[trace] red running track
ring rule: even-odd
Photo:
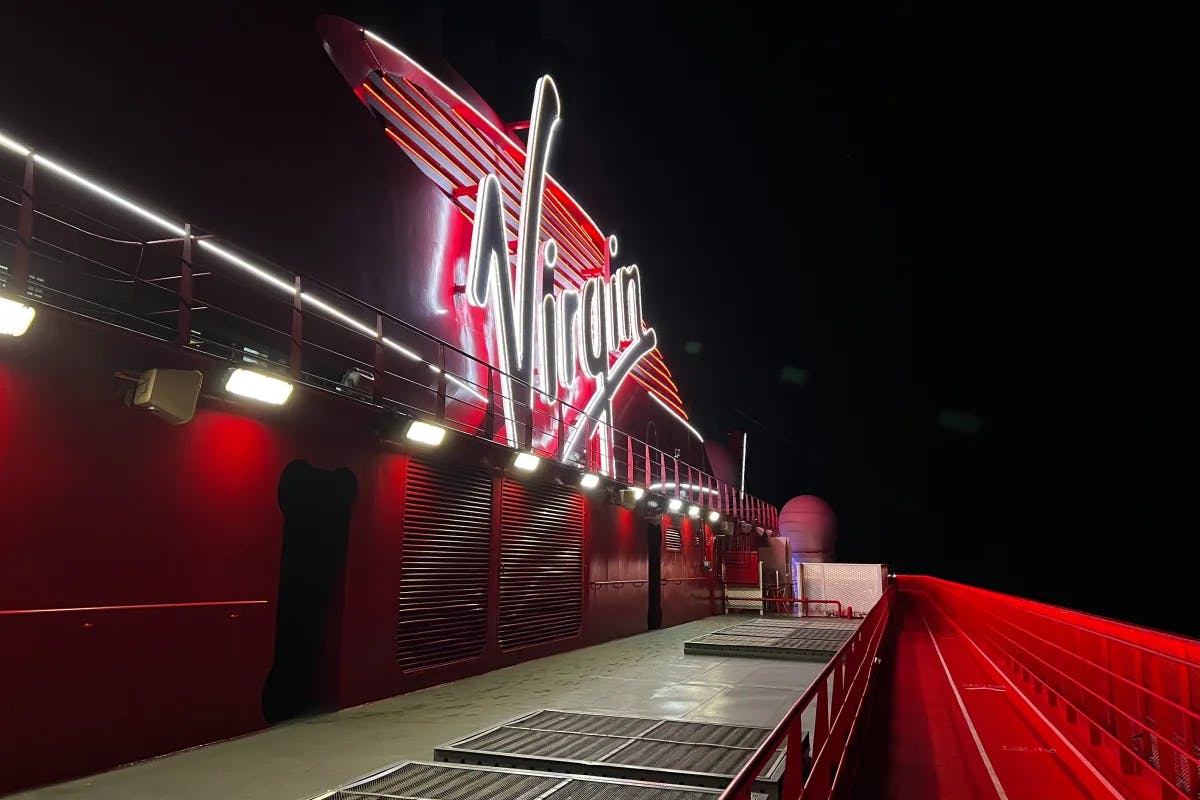
[[[960,630],[925,595],[900,591],[897,601],[898,618],[892,668],[878,699],[873,723],[865,730],[864,750],[853,792],[858,797],[928,800],[935,798],[956,798],[1073,800],[1077,798],[1119,798],[1125,796],[1106,781],[1048,726]]]

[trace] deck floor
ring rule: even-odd
[[[158,800],[168,797],[180,800],[302,800],[403,759],[431,760],[434,747],[541,708],[624,713],[773,727],[823,667],[820,663],[683,654],[683,642],[731,624],[737,617],[717,616],[545,658],[448,684],[333,713],[282,724],[265,731],[112,770],[93,776],[19,794],[12,798],[88,798],[92,800]]]

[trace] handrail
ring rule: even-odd
[[[759,601],[780,604],[800,604],[806,606],[810,604],[831,604],[837,606],[837,617],[842,618],[844,614],[842,602],[834,600],[782,597],[737,597],[736,600],[741,601]]]
[[[890,585],[863,620],[856,631],[842,646],[743,766],[720,796],[721,800],[749,800],[757,776],[781,746],[787,746],[780,800],[795,800],[802,795],[807,798],[829,798],[842,776],[846,757],[877,661],[876,656],[890,619],[895,597],[895,587]],[[816,706],[811,745],[811,763],[806,770],[803,716],[815,700]]]
[[[321,375],[302,363],[320,350],[324,364],[367,370],[364,345],[375,348],[373,371],[376,376],[399,375],[396,360],[430,370],[406,388],[403,397],[385,396],[377,381],[372,391],[341,393],[351,399],[415,416],[430,416],[470,435],[496,442],[495,413],[501,375],[509,379],[514,395],[529,390],[535,400],[512,398],[516,411],[509,435],[548,458],[566,462],[565,441],[568,433],[606,431],[613,439],[606,470],[613,479],[648,488],[658,482],[660,494],[700,503],[732,518],[777,528],[777,509],[679,458],[627,433],[568,402],[548,394],[447,341],[327,283],[278,266],[267,260],[245,258],[244,251],[188,224],[176,223],[138,206],[95,183],[72,178],[66,168],[0,136],[0,151],[19,155],[26,166],[24,184],[3,180],[20,190],[20,201],[8,200],[18,211],[15,241],[5,242],[17,252],[11,269],[5,271],[6,289],[26,300],[124,328],[136,334],[176,345],[237,358],[247,346],[264,353],[278,347],[225,331],[229,344],[219,341],[211,331],[194,338],[191,320],[201,313],[246,327],[292,351],[278,359],[260,355],[257,360],[286,367],[292,380],[321,388],[338,383],[339,375]],[[121,208],[122,216],[177,234],[180,256],[156,247],[162,258],[174,258],[169,288],[161,275],[144,273],[142,261],[151,240],[79,210],[56,197],[46,201],[45,184],[93,199],[97,196]],[[141,252],[136,267],[108,263],[82,251],[80,233]],[[127,279],[127,291],[78,285],[82,260]],[[39,276],[29,268],[47,247],[76,256],[54,268],[71,273],[57,284],[50,273]],[[338,349],[314,341],[306,329],[313,318],[335,326]],[[175,309],[138,310],[138,291],[152,286],[162,300],[175,299]],[[588,436],[573,449],[582,453],[576,466],[600,472]],[[263,296],[271,300],[275,312],[290,305],[290,325],[264,321]],[[68,221],[65,212],[128,237],[120,241]],[[33,237],[32,219],[44,226],[62,225],[71,231],[56,241],[44,234]],[[458,359],[487,378],[481,383],[453,372],[446,358]],[[152,320],[152,314],[177,313],[175,327]],[[478,407],[459,396],[449,383],[461,387],[484,405]],[[387,338],[385,324],[405,334],[404,342]],[[539,436],[543,442],[557,442],[555,451],[533,443]],[[35,166],[47,166],[45,176],[33,181]],[[462,414],[482,416],[482,421],[465,423]],[[54,216],[38,210],[48,202],[55,207]],[[406,345],[419,343],[430,353],[420,354]],[[359,357],[343,351],[349,348],[364,349]],[[576,416],[568,425],[565,410]],[[198,292],[198,279],[209,281]]]

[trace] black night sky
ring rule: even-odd
[[[1132,198],[1126,181],[1134,155],[1119,126],[1134,79],[1121,65],[1127,50],[1092,44],[1085,19],[1058,20],[1018,8],[942,2],[755,4],[611,2],[378,3],[301,0],[272,7],[38,3],[7,10],[0,50],[0,128],[44,146],[145,198],[158,198],[271,255],[254,231],[287,229],[266,210],[195,188],[205,165],[184,163],[190,138],[211,136],[221,119],[274,107],[267,83],[289,77],[290,47],[318,47],[312,23],[321,11],[344,15],[417,52],[439,53],[507,119],[526,119],[534,78],[547,71],[558,79],[566,115],[552,170],[642,269],[648,311],[695,421],[712,438],[738,429],[749,432],[749,489],[779,505],[795,494],[814,493],[832,502],[840,521],[839,559],[892,562],[900,572],[927,572],[1196,635],[1200,625],[1175,603],[1196,570],[1182,554],[1196,527],[1194,458],[1200,435],[1194,392],[1183,389],[1196,366],[1194,328],[1185,291],[1150,273],[1148,249],[1135,261],[1120,254],[1119,237],[1138,236],[1136,219],[1116,210]],[[256,153],[231,146],[226,154],[247,181],[256,180]],[[244,62],[263,68],[249,79],[237,71]],[[336,214],[337,198],[312,198]]]

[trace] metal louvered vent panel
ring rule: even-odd
[[[510,726],[544,730],[604,734],[618,736],[638,736],[663,725],[659,720],[644,718],[544,710],[529,716],[512,721]]]
[[[496,753],[510,753],[559,759],[596,760],[620,746],[625,739],[610,736],[553,731],[539,731],[507,727],[500,727],[471,740],[467,746],[472,750]]]
[[[429,798],[429,800],[476,800],[481,797],[514,800],[539,797],[561,782],[551,777],[528,773],[470,770],[443,765],[407,763],[367,780],[345,787],[336,797],[354,798],[389,796]]]
[[[617,716],[596,713],[543,710],[519,717],[489,730],[434,748],[436,761],[547,771],[723,789],[732,777],[754,754],[757,746],[769,735],[770,729],[687,721]],[[781,748],[773,754],[756,779],[756,787],[777,797],[787,753]]]
[[[607,763],[634,765],[647,768],[674,769],[682,768],[697,772],[733,776],[753,755],[755,751],[750,749],[739,749],[709,745],[646,740],[635,740],[603,760]]]
[[[613,779],[500,768],[441,763],[405,762],[390,767],[367,778],[359,780],[323,796],[324,800],[470,800],[717,800],[720,790]],[[753,800],[765,800],[765,795],[752,794]]]
[[[546,800],[712,800],[718,793],[657,786],[631,786],[627,784],[610,784],[592,781],[586,782],[576,780],[550,794]]]
[[[715,724],[711,723],[699,724],[682,721],[666,721],[653,730],[649,738],[689,743],[709,744],[756,749],[765,739],[769,732],[764,729],[743,726]]]
[[[664,539],[667,551],[678,552],[682,550],[682,539],[680,531],[676,529],[666,529],[664,533]]]
[[[484,648],[487,627],[492,495],[492,477],[484,470],[443,467],[412,458],[405,487],[404,528],[396,651],[397,662],[406,670],[420,669],[479,656]]]
[[[501,528],[501,557],[499,638],[502,648],[510,649],[569,637],[579,633],[582,619],[583,573],[582,549],[583,517],[583,497],[572,489],[548,484],[527,485],[507,479],[504,483]]]

